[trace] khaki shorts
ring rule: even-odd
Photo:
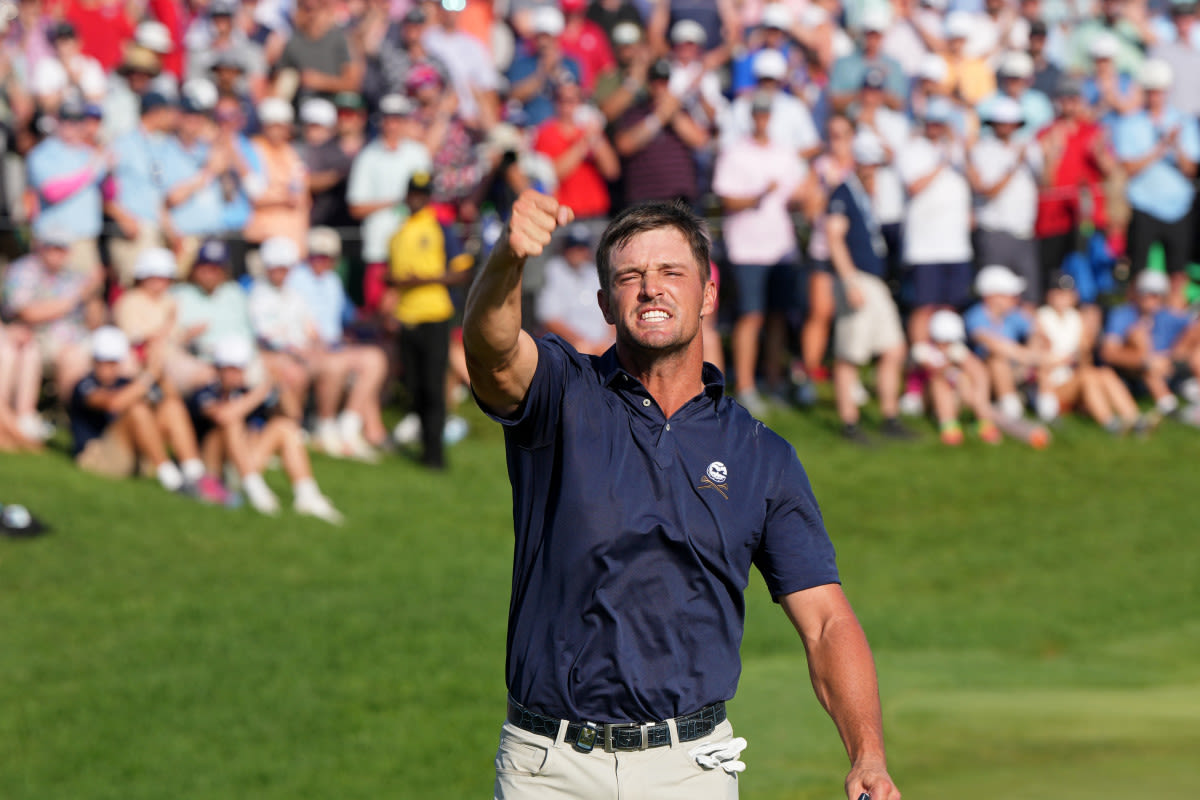
[[[68,263],[71,271],[88,274],[101,265],[101,261],[98,244],[95,238],[89,239],[80,239],[73,242],[70,246],[68,252]]]
[[[76,457],[76,464],[86,472],[112,478],[125,478],[133,475],[138,465],[135,452],[115,424],[109,426],[102,436],[89,442]]]
[[[564,741],[567,726],[563,723],[556,740],[526,731],[506,722],[503,726],[495,763],[496,774],[494,800],[609,800],[617,796],[629,800],[737,800],[738,778],[722,770],[700,767],[688,752],[705,743],[726,741],[732,738],[732,725],[725,719],[709,736],[689,742],[678,742],[672,725],[672,745],[638,751],[607,752],[598,748],[585,754]]]
[[[856,365],[866,364],[873,358],[905,343],[904,335],[897,308],[886,285],[878,277],[860,271],[854,278],[865,302],[859,309],[845,313],[837,318],[834,329],[835,343],[834,352],[837,360]]]
[[[134,284],[133,275],[138,257],[143,250],[164,245],[164,240],[160,231],[157,227],[144,221],[139,222],[137,238],[131,240],[114,236],[109,242],[109,254],[118,281],[121,286],[127,288]]]

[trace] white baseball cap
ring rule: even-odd
[[[121,329],[111,325],[98,327],[91,335],[90,341],[93,360],[100,362],[122,362],[129,356],[130,346],[127,336]]]
[[[975,21],[973,17],[969,12],[961,11],[954,11],[947,15],[945,22],[945,33],[947,39],[961,39],[969,37],[975,28]]]
[[[1035,67],[1032,57],[1027,53],[1020,51],[1010,51],[1003,56],[998,72],[1003,77],[1027,79],[1033,76]]]
[[[322,98],[311,98],[304,101],[300,108],[300,121],[307,125],[317,125],[322,127],[331,128],[335,126],[337,121],[337,109],[329,100]]]
[[[1089,55],[1094,59],[1110,59],[1115,57],[1118,53],[1120,49],[1120,43],[1116,36],[1106,31],[1102,31],[1095,36],[1088,48]]]
[[[772,28],[786,31],[790,29],[792,24],[792,15],[790,9],[781,3],[773,3],[764,7],[761,18],[761,23],[764,28]]]
[[[259,121],[262,125],[277,124],[290,124],[294,122],[294,112],[291,104],[282,98],[274,97],[268,97],[260,102],[256,110]]]
[[[160,247],[152,247],[141,251],[135,262],[133,273],[134,280],[141,280],[151,278],[161,278],[174,279],[177,275],[177,265],[175,257],[170,250]]]
[[[386,95],[380,99],[378,106],[380,113],[385,116],[406,116],[412,113],[414,106],[411,100],[406,95],[395,93]]]
[[[865,11],[862,16],[859,25],[859,29],[864,33],[870,32],[879,33],[883,33],[887,31],[890,26],[892,21],[891,14],[886,8],[877,6]]]
[[[1139,84],[1146,90],[1164,90],[1169,89],[1173,81],[1173,72],[1171,67],[1166,61],[1159,59],[1147,59],[1142,65],[1138,75]]]
[[[613,44],[619,46],[635,44],[640,41],[642,37],[641,30],[636,23],[626,21],[619,23],[613,28],[612,35]]]
[[[966,335],[964,322],[960,315],[950,309],[941,309],[931,315],[929,323],[929,336],[936,343],[952,343],[965,341]]]
[[[248,366],[254,354],[254,349],[251,343],[245,336],[231,335],[222,338],[214,346],[212,355],[213,365],[219,368],[225,367],[244,368]]]
[[[945,81],[948,75],[948,66],[945,60],[939,55],[933,53],[929,53],[922,57],[917,70],[917,74],[919,78],[937,83]]]
[[[1018,101],[1008,96],[998,96],[985,104],[982,110],[981,116],[985,122],[1004,124],[1019,124],[1023,122],[1023,112]]]
[[[1162,272],[1154,270],[1143,270],[1138,276],[1136,282],[1137,292],[1145,294],[1155,294],[1164,295],[1169,292],[1169,280],[1166,274]]]
[[[878,136],[868,130],[861,130],[855,136],[852,143],[852,151],[855,162],[863,166],[877,166],[886,162],[886,152]]]
[[[787,61],[783,54],[776,50],[763,50],[755,55],[752,64],[752,71],[755,79],[764,79],[783,80],[787,73]]]
[[[159,55],[165,55],[170,53],[174,50],[174,46],[169,29],[159,21],[148,20],[140,23],[135,30],[134,40],[136,44]]]
[[[299,250],[297,246],[291,239],[280,236],[275,236],[268,239],[262,243],[259,252],[264,269],[291,268],[299,261]]]
[[[539,7],[534,10],[532,21],[532,29],[535,34],[544,34],[552,36],[559,36],[564,31],[565,21],[562,11],[555,6],[548,5]]]
[[[326,226],[318,226],[311,229],[308,236],[308,247],[310,256],[328,256],[336,259],[341,254],[341,239],[336,230]]]
[[[982,268],[975,279],[975,289],[977,294],[982,297],[996,295],[1017,296],[1026,289],[1026,281],[1006,266],[1000,265],[989,265]]]
[[[693,19],[681,19],[672,26],[670,33],[671,42],[675,44],[688,43],[703,45],[707,43],[707,35],[702,25]]]
[[[216,87],[210,80],[202,78],[195,78],[187,81],[182,85],[180,93],[185,109],[200,112],[208,112],[214,109],[220,96]]]

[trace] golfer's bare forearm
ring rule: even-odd
[[[856,618],[851,614],[832,619],[825,626],[819,638],[807,644],[810,675],[816,695],[835,723],[852,764],[868,760],[885,763],[882,720],[875,665],[865,636]]]
[[[476,394],[491,407],[499,409],[519,403],[528,388],[533,369],[525,364],[532,358],[532,364],[536,367],[536,348],[528,335],[522,333],[522,274],[525,260],[514,255],[504,237],[470,288],[464,313],[463,342],[469,371]],[[528,343],[522,348],[522,335]]]

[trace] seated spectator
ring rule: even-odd
[[[286,273],[286,287],[302,299],[319,335],[310,369],[315,373],[316,433],[318,442],[327,453],[373,460],[377,455],[374,449],[387,445],[387,433],[381,418],[381,394],[388,371],[387,359],[382,349],[374,345],[349,343],[343,333],[343,322],[352,316],[354,310],[346,294],[341,278],[334,269],[341,253],[340,238],[331,228],[315,228],[310,233],[308,262],[297,265]]]
[[[1031,317],[1020,307],[1020,297],[1025,288],[1025,281],[1006,266],[989,264],[980,270],[975,283],[975,289],[981,300],[963,315],[972,349],[985,362],[1000,412],[1011,419],[1020,419],[1025,408],[1017,389],[1031,376],[1030,371],[1048,364],[1044,350],[1032,338],[1033,329]]]
[[[352,164],[347,191],[350,214],[362,223],[363,259],[366,265],[364,280],[364,310],[371,312],[378,310],[383,291],[389,256],[389,243],[398,223],[405,189],[411,176],[417,172],[432,169],[432,159],[428,149],[416,138],[419,133],[413,117],[414,104],[404,95],[389,95],[380,102],[380,135],[362,149]]]
[[[1093,342],[1087,333],[1084,319],[1078,308],[1079,299],[1074,280],[1066,273],[1058,272],[1051,276],[1047,293],[1047,304],[1038,309],[1035,318],[1035,336],[1041,340],[1049,355],[1049,361],[1038,372],[1039,417],[1046,422],[1053,421],[1060,412],[1079,407],[1110,433],[1117,435],[1133,430],[1139,433],[1148,432],[1152,426],[1152,418],[1140,416],[1138,408],[1129,390],[1110,366],[1092,364],[1091,354]]]
[[[671,68],[669,62],[660,59],[651,68],[649,78],[649,92],[646,98],[628,109],[615,124],[614,146],[621,159],[625,204],[630,205],[655,200],[685,199],[691,205],[698,200],[700,190],[698,172],[694,152],[709,143],[709,134],[684,110],[680,99],[669,91]]]
[[[160,348],[165,367],[160,388],[165,395],[190,394],[200,386],[211,382],[215,376],[210,366],[187,351],[188,336],[197,337],[203,330],[195,327],[186,331],[179,326],[177,301],[170,290],[178,271],[174,255],[164,248],[150,248],[141,253],[133,271],[134,286],[121,294],[113,309],[114,324],[129,338],[139,363],[144,363],[150,350]]]
[[[566,341],[581,353],[599,355],[606,351],[614,342],[614,329],[606,321],[597,301],[600,283],[592,253],[592,236],[585,225],[575,223],[568,227],[563,242],[561,254],[548,260],[545,266],[544,282],[538,294],[536,308],[538,321],[547,333],[553,333]]]
[[[33,450],[40,448],[42,440],[53,434],[53,427],[43,422],[37,413],[36,405],[41,386],[42,374],[41,358],[29,328],[21,324],[0,324],[0,451]]]
[[[564,55],[558,40],[564,29],[564,19],[561,11],[553,6],[541,6],[533,11],[533,35],[531,40],[523,45],[524,51],[517,55],[508,71],[510,87],[509,99],[521,103],[527,125],[535,127],[549,119],[554,110],[555,87],[566,81],[581,84],[583,70],[574,58]]]
[[[85,109],[81,104],[71,101],[60,105],[58,121],[53,135],[44,139],[27,154],[27,187],[32,190],[36,199],[33,211],[33,236],[40,239],[47,231],[55,230],[57,235],[70,234],[70,255],[67,261],[71,269],[87,274],[100,267],[98,240],[102,224],[102,187],[112,165],[112,159],[90,147],[85,139],[84,124]]]
[[[275,96],[302,101],[312,96],[331,98],[338,92],[346,91],[357,92],[361,90],[363,67],[361,60],[352,52],[346,32],[335,23],[333,6],[323,0],[298,0],[295,8],[294,29],[275,65],[276,73],[274,92]]]
[[[272,237],[281,236],[291,240],[302,255],[307,245],[310,199],[307,170],[291,141],[291,130],[294,119],[294,113],[290,104],[276,97],[270,97],[258,106],[258,115],[262,128],[261,134],[253,138],[251,145],[262,165],[261,186],[249,196],[252,212],[244,230],[244,237],[249,243],[260,244]]]
[[[834,331],[834,383],[836,404],[844,438],[862,444],[870,442],[859,426],[860,416],[858,390],[860,369],[877,359],[876,382],[882,416],[881,433],[890,438],[907,439],[913,436],[899,421],[899,396],[907,350],[898,310],[883,277],[886,269],[886,244],[873,211],[872,199],[876,170],[885,163],[887,156],[881,141],[873,134],[860,132],[853,143],[855,171],[834,190],[829,200],[825,224],[831,263],[836,279],[835,293],[842,296]]]
[[[553,161],[558,187],[555,195],[559,202],[572,208],[578,220],[606,216],[611,208],[608,185],[620,176],[621,167],[619,157],[605,135],[603,117],[599,111],[582,101],[581,87],[569,80],[559,84],[555,92],[555,113],[537,131],[533,148]]]
[[[190,282],[175,284],[171,289],[177,308],[177,326],[183,335],[183,341],[188,351],[210,365],[216,344],[226,336],[238,336],[253,340],[246,293],[238,283],[230,278],[229,254],[226,245],[219,240],[209,240],[201,246],[190,272]]]
[[[959,446],[964,440],[960,416],[963,407],[974,413],[979,438],[987,444],[998,444],[1003,437],[994,420],[994,410],[990,403],[990,385],[987,368],[966,346],[966,329],[962,318],[953,310],[943,309],[935,312],[931,317],[929,327],[930,341],[936,356],[930,359],[929,393],[941,440],[947,446]]]
[[[300,252],[290,238],[272,237],[262,244],[260,255],[265,276],[255,280],[249,293],[248,308],[251,325],[267,372],[278,386],[280,408],[286,416],[298,422],[303,420],[305,406],[312,378],[314,351],[320,338],[315,323],[300,295],[285,285],[289,271],[301,260]],[[341,455],[341,447],[333,446],[331,455]]]
[[[1138,274],[1133,302],[1124,304],[1112,309],[1106,322],[1100,351],[1101,358],[1128,380],[1136,381],[1135,388],[1144,388],[1154,400],[1158,412],[1164,415],[1177,413],[1180,405],[1173,387],[1189,378],[1200,378],[1200,328],[1190,313],[1169,309],[1166,300],[1170,287],[1168,277],[1161,272],[1145,270]]]
[[[172,153],[178,147],[173,134],[178,122],[178,109],[173,101],[156,92],[149,92],[141,98],[141,116],[139,126],[113,143],[115,162],[113,176],[116,182],[116,195],[104,208],[117,224],[119,235],[110,238],[109,245],[112,266],[121,285],[131,286],[133,268],[140,253],[147,248],[165,246],[164,221],[167,187],[165,172]]]
[[[279,510],[279,501],[261,475],[274,455],[280,458],[294,493],[294,510],[299,514],[313,516],[336,525],[343,523],[343,517],[321,492],[314,478],[299,426],[293,419],[276,413],[277,404],[273,381],[266,380],[251,388],[246,383],[246,371],[253,357],[253,348],[249,340],[238,337],[227,337],[219,342],[213,353],[218,379],[191,397],[190,408],[206,464],[214,472],[219,474],[227,463],[233,466],[250,503],[260,513],[275,515]]]
[[[422,443],[421,464],[434,469],[445,469],[443,433],[446,426],[447,408],[445,391],[452,321],[456,311],[448,287],[467,284],[474,259],[463,251],[461,243],[451,229],[439,224],[430,205],[433,179],[428,173],[417,172],[409,181],[405,198],[411,214],[391,238],[389,285],[394,292],[394,304],[388,305],[400,326],[399,349],[412,409],[420,418]]]
[[[64,401],[70,397],[75,385],[88,371],[88,329],[85,323],[85,305],[98,293],[104,282],[103,272],[98,265],[86,273],[69,269],[69,248],[73,238],[68,233],[51,228],[44,231],[36,241],[34,251],[9,265],[4,275],[3,306],[5,318],[28,327],[37,345],[43,367],[53,374],[59,398]]]
[[[228,496],[217,480],[207,474],[203,462],[199,459],[196,437],[185,407],[179,397],[166,397],[158,390],[164,365],[163,350],[156,348],[151,350],[143,370],[132,379],[123,373],[130,356],[129,341],[119,329],[105,325],[91,335],[92,368],[73,390],[68,405],[73,441],[73,456],[78,466],[87,472],[114,478],[128,477],[136,474],[141,458],[149,461],[160,484],[169,491],[186,493],[209,502],[224,503]],[[169,458],[168,447],[179,460],[179,467]]]

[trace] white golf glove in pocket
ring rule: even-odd
[[[706,769],[721,769],[730,774],[740,773],[746,769],[746,764],[738,758],[747,745],[747,739],[740,737],[736,737],[726,741],[712,742],[700,745],[688,751],[688,755],[700,766]]]

